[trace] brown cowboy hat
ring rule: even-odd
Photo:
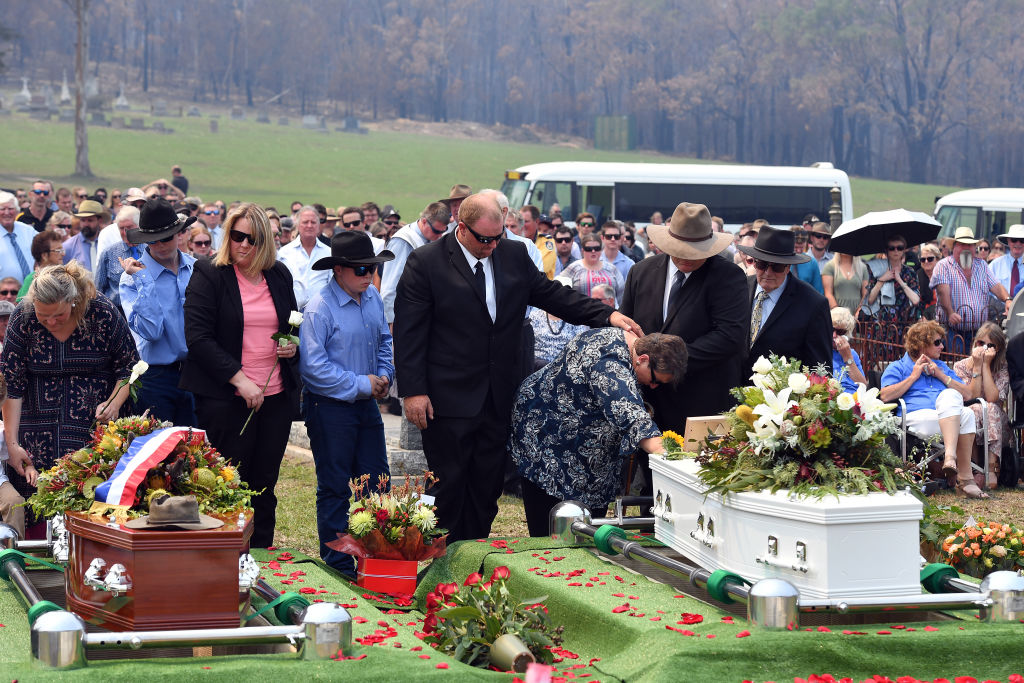
[[[174,528],[188,530],[204,530],[218,528],[225,523],[221,520],[199,513],[199,506],[195,496],[168,496],[154,500],[150,507],[150,514],[124,523],[126,527],[136,529]]]
[[[439,202],[449,206],[451,201],[464,199],[470,196],[472,193],[470,186],[463,184],[456,184],[451,189],[448,197],[438,200]]]
[[[754,258],[773,263],[788,264],[792,265],[810,261],[810,256],[805,253],[797,254],[794,249],[795,237],[794,233],[789,230],[780,229],[765,225],[760,230],[753,246],[738,245],[737,249]]]
[[[701,204],[684,203],[679,204],[674,211],[669,225],[648,225],[646,229],[649,238],[662,252],[681,259],[694,260],[705,259],[718,254],[726,249],[732,242],[732,235],[728,233],[717,233],[713,231],[711,218],[708,208]]]

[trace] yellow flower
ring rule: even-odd
[[[236,469],[232,466],[224,466],[219,472],[220,476],[223,478],[226,483],[230,483],[238,478],[238,473]]]
[[[748,424],[752,425],[754,421],[754,416],[753,409],[749,406],[745,404],[742,404],[736,407],[736,416]]]

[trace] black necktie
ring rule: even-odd
[[[475,280],[477,288],[484,302],[486,303],[486,282],[483,264],[482,261],[478,261],[475,268]]]
[[[670,290],[667,312],[671,314],[678,302],[681,295],[681,290],[687,276],[681,271],[676,270]]]

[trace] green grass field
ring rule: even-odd
[[[71,123],[39,122],[18,113],[0,118],[0,139],[5,140],[0,160],[0,186],[25,187],[38,176],[52,179],[58,186],[85,185],[90,191],[99,186],[124,188],[168,176],[173,163],[181,164],[191,183],[190,192],[206,199],[249,200],[283,209],[296,199],[335,207],[370,200],[393,204],[405,218],[415,216],[428,202],[446,195],[449,187],[459,181],[475,188],[500,187],[505,170],[529,163],[566,160],[657,162],[693,162],[697,161],[646,152],[610,152],[552,145],[530,144],[391,132],[373,132],[363,135],[303,130],[294,116],[289,127],[219,118],[219,133],[210,133],[209,118],[161,118],[165,126],[176,131],[172,134],[94,127],[89,128],[90,163],[95,177],[85,180],[69,176],[74,166],[73,127]],[[957,188],[852,178],[855,214],[899,207],[931,213],[935,198]],[[146,115],[146,125],[151,127],[153,118]]]

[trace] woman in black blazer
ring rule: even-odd
[[[273,546],[276,502],[274,491],[298,400],[297,345],[280,346],[270,335],[290,332],[289,315],[297,308],[290,271],[276,259],[275,243],[266,213],[257,205],[246,202],[230,212],[224,223],[224,239],[213,261],[197,260],[185,295],[184,314],[188,352],[179,387],[194,393],[199,426],[205,430],[212,445],[238,467],[242,479],[261,494],[253,498],[255,530],[251,540],[251,547]],[[242,435],[241,430],[252,409],[257,410]]]

